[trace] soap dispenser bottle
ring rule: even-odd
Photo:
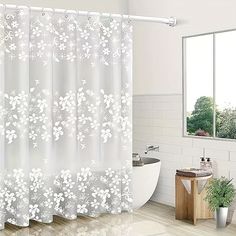
[[[206,169],[212,173],[213,171],[213,166],[212,162],[210,158],[208,158],[207,157],[206,162],[205,166],[206,164]]]
[[[206,162],[205,157],[201,157],[200,160],[200,168],[201,170],[205,170],[206,168]]]

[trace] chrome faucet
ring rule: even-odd
[[[147,145],[146,147],[146,151],[144,153],[146,154],[150,151],[159,151],[159,146]]]

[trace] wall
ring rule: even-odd
[[[224,176],[228,178],[234,178],[233,181],[236,187],[236,146],[235,142],[215,141],[193,138],[182,138],[182,96],[177,94],[173,94],[171,95],[135,95],[133,99],[133,150],[145,157],[144,150],[146,145],[149,144],[159,145],[160,148],[159,153],[150,153],[147,155],[154,157],[158,157],[162,163],[159,182],[156,190],[151,200],[174,206],[175,204],[175,173],[177,168],[192,167],[200,168],[199,167],[200,156],[210,157],[213,161],[214,170],[215,176]],[[236,224],[236,212],[233,217]]]
[[[160,178],[157,189],[152,197],[152,200],[171,205],[175,205],[175,188],[174,175],[177,168],[193,166],[199,167],[199,157],[203,155],[213,158],[215,167],[215,172],[216,176],[225,176],[233,179],[236,186],[236,143],[223,141],[209,141],[209,140],[186,138],[182,137],[182,37],[194,34],[236,28],[236,1],[232,0],[200,0],[196,1],[190,0],[149,0],[148,5],[146,0],[130,0],[129,9],[131,14],[163,17],[176,16],[178,20],[178,25],[173,28],[161,24],[151,23],[134,23],[134,84],[133,121],[134,125],[133,140],[134,140],[133,151],[143,153],[146,144],[155,144],[160,146],[160,153],[151,154],[161,159],[162,163]],[[236,222],[236,212],[234,215],[234,222]]]
[[[74,9],[84,11],[96,11],[101,12],[122,13],[127,13],[128,6],[127,4],[127,0],[74,0],[1,0],[0,3],[7,4],[27,5],[27,6],[48,7],[55,8],[70,9]]]
[[[236,13],[235,15],[236,4],[236,0],[197,0],[199,1],[191,0],[129,0],[129,14],[163,17],[175,16],[178,20],[178,25],[173,28],[161,24],[141,22],[134,23],[134,93],[137,94],[181,94],[182,90],[181,77],[181,56],[182,50],[181,41],[181,37],[194,34],[236,28]]]

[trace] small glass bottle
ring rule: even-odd
[[[205,167],[206,165],[206,170],[211,171],[209,172],[213,173],[213,166],[212,162],[210,158],[207,158],[206,160]]]
[[[206,162],[204,157],[201,157],[200,160],[200,168],[201,170],[205,170],[206,168]]]

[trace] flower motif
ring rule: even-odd
[[[72,191],[69,190],[71,189],[67,189],[64,193],[66,198],[71,199],[75,199],[76,196],[75,195]]]
[[[82,132],[78,132],[77,136],[77,140],[81,142],[83,142],[83,141],[85,137],[85,136]]]
[[[34,113],[29,116],[29,121],[35,124],[37,122],[38,118],[38,116]]]
[[[63,135],[63,131],[62,127],[58,126],[59,127],[56,126],[54,127],[53,128],[53,134],[55,138],[56,141],[60,139],[58,138]]]
[[[111,177],[112,177],[115,172],[110,168],[109,168],[106,170],[105,171],[106,176]]]
[[[19,56],[19,60],[25,61],[28,56],[24,51],[20,53]]]
[[[16,49],[16,45],[13,43],[9,45],[9,49],[13,51],[17,50]]]
[[[115,20],[112,20],[110,24],[110,27],[115,30],[117,30],[120,24]]]
[[[114,102],[114,99],[112,94],[106,95],[105,93],[104,96],[104,103],[106,104],[106,108],[110,107],[110,104]]]
[[[41,135],[41,139],[47,142],[48,141],[50,140],[51,136],[47,131],[43,132]]]
[[[54,194],[54,202],[55,200],[56,204],[61,204],[59,203],[64,201],[63,193],[57,193],[59,194],[55,193]]]
[[[100,125],[97,120],[93,120],[90,124],[91,128],[95,130],[97,130]]]
[[[78,204],[77,207],[77,213],[79,213],[84,214],[88,212],[88,209],[87,209],[85,204],[82,205]]]
[[[39,37],[40,36],[42,31],[40,29],[38,26],[34,27],[35,26],[31,26],[32,28],[32,34],[36,36],[37,37]]]
[[[43,195],[47,198],[53,196],[53,192],[52,188],[47,188],[49,189],[46,189],[45,193]]]
[[[85,38],[83,39],[87,40],[90,34],[89,34],[87,30],[83,30],[80,34],[81,38]]]
[[[104,55],[109,55],[110,53],[110,52],[109,48],[104,48],[103,51]]]
[[[15,31],[15,37],[18,37],[20,39],[23,37],[24,33],[21,29],[19,29]]]
[[[89,52],[92,47],[87,41],[86,43],[82,45],[82,49],[87,52]]]
[[[67,48],[66,47],[64,43],[62,43],[59,45],[59,49],[63,51]]]
[[[14,203],[16,200],[15,194],[14,193],[6,192],[5,195],[5,200],[9,206],[10,205],[11,205],[13,201]]]
[[[88,188],[87,187],[84,183],[80,183],[82,184],[78,185],[78,190],[82,192],[86,192],[84,191]]]
[[[97,209],[100,204],[97,200],[98,199],[94,199],[91,203],[91,207],[95,209]]]
[[[46,99],[38,99],[37,102],[37,106],[40,110],[40,112],[43,112],[44,109],[48,107],[48,105]]]
[[[42,113],[44,114],[41,114],[38,118],[38,119],[40,122],[45,123],[48,121],[48,116],[47,118],[46,114]]]
[[[37,133],[33,130],[32,129],[29,133],[29,137],[31,140],[35,140],[37,136]]]
[[[41,41],[37,43],[37,47],[42,50],[44,50],[47,44],[42,40]]]
[[[101,137],[103,138],[103,142],[105,143],[109,140],[107,139],[112,137],[111,130],[109,129],[102,129],[101,132]]]
[[[11,25],[13,28],[17,28],[19,25],[20,24],[16,21],[12,21]]]
[[[111,188],[111,193],[115,195],[119,195],[120,194],[120,190],[115,186]]]
[[[100,42],[100,46],[101,45],[104,47],[107,45],[108,41],[106,38],[107,37],[101,36]]]
[[[76,57],[73,52],[69,52],[71,53],[67,54],[67,60],[71,62],[73,62],[74,61]]]
[[[111,37],[112,31],[109,27],[103,27],[103,35],[108,37],[109,39],[110,35]]]
[[[84,92],[80,91],[77,93],[77,98],[78,106],[81,105],[82,102],[86,101],[86,98]]]
[[[40,212],[38,204],[31,205],[30,203],[29,208],[30,218],[34,218],[36,215],[36,214]]]
[[[69,24],[68,27],[69,31],[74,31],[75,29],[75,25],[73,24]]]
[[[78,121],[82,124],[86,124],[87,119],[85,115],[83,114],[78,117]]]
[[[54,202],[49,199],[47,199],[44,203],[45,207],[50,208],[48,209],[52,208],[53,204],[53,203]]]
[[[88,111],[94,114],[97,110],[97,108],[94,104],[90,104],[88,107]]]
[[[63,34],[62,32],[59,36],[59,39],[64,42],[68,42],[67,41],[69,37],[64,31]]]
[[[10,96],[10,98],[7,94],[7,98],[9,98],[9,103],[11,106],[11,110],[14,110],[19,103],[20,105],[21,100],[20,102],[20,97],[18,96]]]
[[[17,135],[15,130],[6,130],[6,139],[8,139],[8,144],[12,143],[13,141],[13,140],[17,138]]]

